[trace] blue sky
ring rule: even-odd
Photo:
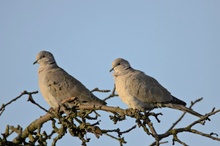
[[[36,54],[42,50],[47,50],[53,53],[59,65],[68,72],[79,80],[90,89],[97,87],[101,89],[113,89],[113,78],[109,71],[112,61],[119,57],[127,59],[131,64],[135,68],[143,71],[147,74],[154,77],[175,96],[185,101],[189,105],[191,101],[204,96],[203,101],[195,105],[194,109],[203,114],[207,113],[214,107],[219,108],[219,93],[220,71],[219,67],[220,61],[219,57],[220,55],[220,16],[219,1],[215,0],[208,1],[204,0],[184,1],[146,1],[142,0],[138,1],[125,0],[117,1],[103,1],[99,0],[87,1],[77,1],[71,0],[61,1],[55,0],[41,1],[13,0],[15,1],[0,1],[0,47],[1,51],[0,56],[0,64],[1,68],[0,73],[0,104],[5,103],[17,96],[24,90],[32,91],[39,90],[37,79],[37,71],[38,65],[33,66]],[[9,106],[0,118],[0,132],[2,133],[5,129],[6,124],[26,126],[31,122],[45,113],[27,101],[27,96],[23,98]],[[164,116],[160,118],[162,122],[158,124],[152,119],[155,124],[156,129],[160,133],[164,132],[181,114],[181,112],[169,109],[159,109],[154,112],[163,112]],[[128,143],[125,145],[130,146],[139,143],[139,145],[148,145],[153,139],[137,128],[124,136]],[[186,133],[180,135],[180,139],[191,145],[195,145],[199,143],[202,145],[220,145],[215,141]],[[220,119],[220,115],[216,115],[204,126],[199,125],[195,127],[206,133],[214,132],[220,134],[219,123]],[[125,130],[135,124],[134,120],[129,118],[118,125],[112,125],[108,119],[108,113],[102,113],[103,127],[107,128],[118,127]],[[119,143],[107,137],[102,137],[98,139],[91,135],[87,135],[93,139],[88,145],[114,145]],[[80,145],[80,140],[67,136],[56,144],[60,145],[73,143]],[[108,101],[109,105],[127,108],[127,106],[117,97]],[[197,118],[188,114],[183,121],[177,126],[185,126]],[[36,101],[46,108],[50,108],[39,93],[33,97]],[[101,98],[105,98],[108,94],[100,94],[96,94]],[[169,143],[166,145],[171,145],[171,138],[168,138]],[[50,127],[50,123],[45,128]]]

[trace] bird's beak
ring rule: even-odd
[[[37,63],[38,61],[37,59],[34,63],[33,61],[33,65]]]
[[[114,69],[115,68],[111,68],[109,72],[112,72]]]

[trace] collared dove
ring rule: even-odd
[[[72,97],[77,97],[80,103],[99,105],[105,105],[106,103],[98,98],[93,94],[79,81],[70,75],[64,70],[58,66],[52,54],[52,53],[46,51],[42,51],[37,54],[36,59],[36,60],[33,64],[39,63],[40,65],[38,71],[38,81],[40,90],[44,98],[47,102],[52,108],[56,108],[60,105],[58,104],[65,99]],[[69,103],[67,107],[71,106]]]
[[[127,104],[129,107],[142,111],[151,110],[155,108],[166,107],[177,109],[182,111],[187,112],[195,116],[201,117],[204,116],[186,107],[186,103],[183,101],[171,95],[171,93],[165,88],[155,79],[138,70],[136,70],[132,68],[127,60],[120,58],[117,59],[112,62],[112,68],[110,71],[114,70],[113,76],[115,81],[116,91],[123,102]]]

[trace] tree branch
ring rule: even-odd
[[[37,94],[38,92],[39,91],[27,92],[25,89],[21,94],[7,103],[6,104],[2,104],[1,108],[0,109],[0,117],[4,111],[6,107],[7,106],[11,104],[11,103],[16,101],[16,100],[20,98],[24,95],[29,95],[29,96],[33,94]]]
[[[52,145],[55,145],[58,140],[60,139],[69,131],[70,135],[77,137],[82,141],[82,145],[87,145],[85,144],[91,140],[85,136],[88,132],[94,134],[98,138],[103,135],[109,136],[114,139],[118,140],[120,145],[126,144],[124,137],[120,137],[124,134],[130,132],[137,127],[136,125],[122,132],[119,128],[115,129],[102,129],[99,125],[101,121],[97,118],[101,116],[95,111],[101,110],[114,115],[110,115],[110,121],[111,119],[115,125],[117,122],[122,121],[126,119],[126,117],[130,117],[135,119],[138,126],[143,128],[147,135],[151,135],[156,141],[150,145],[155,145],[159,146],[160,144],[167,143],[167,141],[161,142],[161,140],[169,136],[173,136],[173,144],[177,142],[183,145],[188,145],[182,141],[178,138],[178,134],[184,132],[188,132],[203,136],[220,142],[220,139],[216,133],[212,132],[208,134],[192,128],[196,125],[206,120],[211,116],[220,112],[220,109],[216,110],[213,107],[213,110],[201,118],[193,122],[187,126],[182,128],[174,128],[184,117],[185,113],[183,113],[181,117],[165,132],[161,134],[158,134],[149,117],[152,116],[159,122],[158,116],[163,114],[161,113],[156,113],[151,112],[145,113],[132,109],[124,109],[117,107],[102,105],[91,105],[79,104],[76,97],[66,99],[61,102],[59,108],[49,111],[42,107],[37,103],[33,100],[32,95],[37,93],[37,91],[31,92],[24,91],[17,97],[4,105],[0,109],[1,113],[0,114],[1,115],[5,109],[5,107],[9,105],[24,95],[29,95],[28,101],[34,104],[47,113],[43,116],[29,124],[23,131],[23,127],[6,126],[5,133],[2,134],[2,139],[0,136],[0,145],[11,144],[34,144],[37,142],[41,145],[47,145],[46,141],[56,134],[56,136],[53,140]],[[52,122],[52,131],[48,135],[45,131],[41,132],[43,124],[51,120]],[[7,137],[13,133],[17,133],[17,136],[11,141],[7,141]],[[65,103],[69,103],[73,104],[73,108],[69,109],[65,107]],[[105,100],[115,96],[115,87],[112,92]],[[101,90],[96,88],[91,91],[105,92],[109,92],[109,90]],[[195,104],[202,100],[201,98],[191,103],[190,108]],[[112,135],[108,133],[116,133],[117,136]],[[94,112],[95,116],[89,116]],[[27,143],[27,138],[30,140]],[[90,122],[95,120],[97,122]],[[57,128],[57,124],[59,125]]]

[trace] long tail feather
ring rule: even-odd
[[[178,104],[174,104],[170,103],[169,104],[165,104],[162,106],[167,107],[174,109],[180,110],[188,113],[198,117],[200,118],[204,116],[203,115],[191,109],[190,109],[183,105]],[[208,118],[206,119],[210,121],[210,119]]]

